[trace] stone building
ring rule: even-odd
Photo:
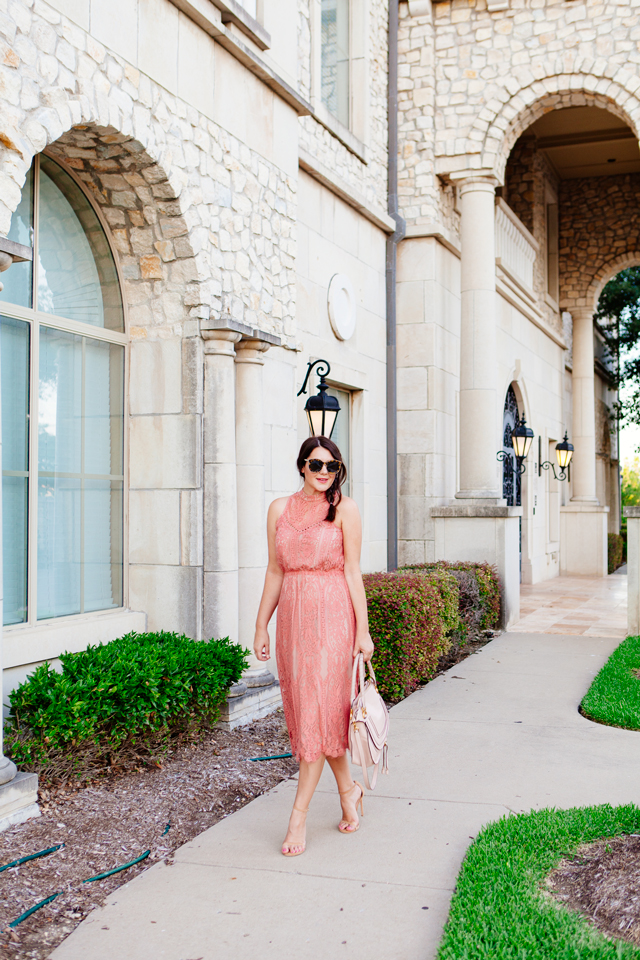
[[[307,431],[300,389],[309,361],[323,358],[341,408],[336,435],[364,521],[363,570],[441,558],[490,560],[503,578],[505,621],[517,619],[519,584],[567,573],[606,574],[606,534],[619,523],[616,429],[609,416],[614,395],[592,318],[601,288],[618,270],[640,261],[636,196],[640,186],[639,13],[634,4],[548,0],[69,0],[0,0],[0,245],[2,337],[4,628],[2,648],[5,693],[41,661],[143,628],[183,631],[194,638],[228,635],[250,647],[266,557],[264,510],[271,499],[297,489],[295,454]],[[268,711],[279,699],[273,675],[254,660],[228,707],[229,724]],[[536,434],[521,481],[513,474],[509,433],[522,415]],[[575,447],[570,480],[558,481],[546,465],[566,430]]]

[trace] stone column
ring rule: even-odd
[[[627,519],[627,549],[628,617],[627,631],[629,635],[636,636],[640,634],[640,506],[626,506],[624,510],[624,515]]]
[[[608,567],[607,558],[608,506],[600,504],[597,497],[596,476],[594,364],[593,310],[586,308],[574,308],[572,312],[573,322],[573,367],[572,380],[573,402],[572,441],[575,447],[571,464],[572,500],[561,509],[560,526],[560,571],[562,575],[577,576],[606,576]]]
[[[263,340],[247,338],[239,342],[236,348],[236,429],[238,564],[239,642],[252,651],[257,612],[263,587],[268,554],[266,531],[265,500],[263,380],[264,353],[271,345]],[[251,653],[249,668],[242,678],[248,687],[267,686],[273,683],[274,677],[267,667]]]
[[[572,441],[575,448],[571,465],[573,494],[572,502],[592,503],[597,505],[596,480],[594,365],[593,312],[587,308],[577,308],[572,311],[573,323],[573,372],[572,376],[573,396],[573,406]]]
[[[456,498],[501,500],[496,452],[499,448],[498,422],[500,407],[497,397],[498,378],[496,340],[495,178],[477,176],[462,180],[458,187],[461,205],[461,329],[460,362],[460,488]]]
[[[500,437],[502,405],[498,397],[498,379],[496,321],[495,201],[496,180],[491,176],[477,175],[460,180],[458,186],[461,208],[461,308],[459,460],[460,486],[455,503],[431,508],[435,537],[435,559],[488,562],[497,566],[502,588],[502,622],[505,627],[519,619],[519,572],[518,539],[520,508],[504,506],[496,453],[501,446]]]
[[[234,344],[241,339],[241,334],[230,330],[204,330],[202,334],[204,341],[204,478],[204,597],[203,634],[205,638],[229,636],[233,642],[238,642],[238,545],[236,467]]]

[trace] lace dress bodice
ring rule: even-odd
[[[345,752],[347,744],[352,656],[355,633],[355,616],[344,572],[343,530],[326,519],[328,504],[324,494],[309,496],[299,492],[290,497],[276,525],[276,555],[284,575],[278,606],[276,638],[276,655],[284,709],[294,756],[311,762],[323,755],[337,757]]]

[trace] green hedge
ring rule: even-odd
[[[563,810],[545,809],[526,814],[509,815],[483,828],[469,848],[458,876],[437,960],[623,960],[640,960],[640,948],[607,938],[576,912],[572,912],[544,893],[544,878],[565,858],[572,858],[581,844],[615,836],[640,833],[640,809],[633,805],[617,807],[601,806]]]
[[[445,570],[438,570],[432,576],[386,573],[364,575],[364,581],[367,598],[370,630],[375,646],[373,664],[381,695],[390,700],[401,699],[416,689],[417,685],[433,676],[439,659],[449,648],[449,636],[459,623],[458,610],[458,588],[456,578]]]
[[[501,616],[500,583],[496,568],[487,563],[457,562],[438,561],[434,563],[408,565],[401,568],[400,572],[411,571],[429,573],[445,570],[453,574],[458,581],[460,596],[460,616],[468,634],[472,635],[479,630],[493,629],[499,625]]]
[[[246,665],[247,653],[227,639],[197,642],[174,633],[159,632],[142,634],[132,633],[103,645],[89,646],[82,652],[61,654],[62,671],[58,672],[47,663],[40,666],[10,694],[10,712],[6,727],[5,749],[16,763],[26,767],[41,764],[58,751],[69,752],[90,744],[107,753],[116,751],[127,738],[141,738],[189,718],[216,719],[229,686],[239,679]]]
[[[634,730],[640,730],[640,636],[629,636],[616,648],[595,678],[581,703],[581,712],[588,718],[603,724]]]
[[[624,542],[623,538],[620,534],[612,533],[608,533],[608,573],[611,574],[622,564],[623,560]]]

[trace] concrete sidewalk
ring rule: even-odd
[[[375,794],[365,797],[365,815],[359,833],[344,837],[336,830],[341,811],[327,771],[310,811],[306,854],[286,860],[279,852],[295,790],[295,781],[289,781],[225,819],[176,852],[173,866],[157,865],[111,895],[106,906],[92,913],[51,956],[57,960],[290,960],[427,960],[435,956],[459,867],[469,842],[481,826],[510,812],[542,807],[640,801],[640,734],[597,725],[582,718],[576,709],[592,678],[620,640],[616,638],[507,633],[392,709],[389,776],[380,779]]]

